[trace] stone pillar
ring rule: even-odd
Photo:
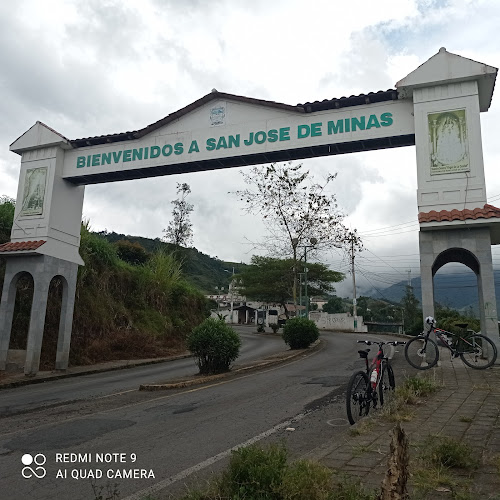
[[[500,342],[496,301],[493,266],[492,261],[490,236],[489,232],[484,237],[476,239],[477,247],[476,256],[480,264],[480,273],[478,276],[478,288],[481,324],[481,333],[489,337],[495,344],[500,354]],[[500,358],[498,361],[500,365]]]
[[[63,292],[59,330],[55,368],[58,370],[66,370],[69,363],[69,353],[71,336],[76,287],[78,266],[74,263],[63,283]]]
[[[421,282],[422,304],[422,312],[425,326],[425,317],[430,316],[435,317],[434,302],[433,275],[432,269],[435,258],[432,237],[432,233],[420,231],[419,236],[420,258]]]
[[[35,376],[39,369],[40,359],[44,329],[49,286],[51,278],[45,273],[41,273],[34,277],[34,291],[31,312],[27,346],[26,359],[24,371],[25,375],[30,376]]]
[[[16,293],[16,287],[20,274],[21,273],[15,273],[9,263],[10,261],[7,262],[0,304],[0,371],[5,371],[10,341]]]

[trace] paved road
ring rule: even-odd
[[[284,439],[293,456],[299,456],[328,440],[335,439],[339,427],[347,426],[343,398],[344,387],[353,369],[359,365],[354,339],[361,336],[349,334],[325,334],[326,344],[321,350],[284,365],[190,389],[157,393],[132,392],[4,418],[0,425],[0,491],[9,491],[10,500],[94,499],[89,473],[104,477],[96,479],[97,487],[107,488],[116,482],[122,498],[129,500],[146,498],[149,493],[155,499],[168,498],[196,479],[203,480],[208,472],[222,466],[233,447],[254,442]],[[21,458],[24,453],[47,455],[46,477],[23,479]],[[134,469],[148,477],[132,479],[116,478],[116,471],[125,469],[127,475]],[[56,462],[57,453],[80,454],[77,462]],[[97,453],[124,453],[123,457],[111,454],[111,463],[96,463]],[[405,365],[397,354],[395,366]],[[86,479],[71,479],[71,473]]]
[[[51,381],[47,383],[30,385],[12,389],[5,389],[0,391],[0,418],[9,415],[25,411],[32,411],[42,406],[50,406],[62,404],[79,399],[108,396],[112,394],[130,390],[136,390],[141,383],[153,383],[196,374],[197,368],[192,357],[169,362],[89,375],[80,377],[69,378]],[[242,339],[242,346],[237,363],[243,363],[264,357],[283,350],[286,346],[280,336],[264,335],[257,335],[252,332],[255,328],[249,327],[236,326],[235,329],[239,332]]]

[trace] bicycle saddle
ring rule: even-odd
[[[358,350],[358,352],[361,358],[367,358],[368,356],[368,352],[369,354],[370,349],[366,349],[364,350]]]
[[[467,328],[468,324],[469,323],[455,323],[455,327],[456,326],[460,328],[464,328],[463,329]]]

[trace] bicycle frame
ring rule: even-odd
[[[385,354],[384,354],[382,345],[379,345],[379,350],[370,363],[368,361],[368,352],[365,358],[365,366],[366,372],[369,378],[374,369],[378,370],[377,371],[377,377],[376,382],[371,382],[372,389],[376,389],[379,383],[381,374],[381,361],[385,358]]]
[[[440,355],[439,345],[448,349],[452,358],[460,357],[467,366],[474,369],[485,369],[491,367],[497,359],[498,351],[493,341],[486,336],[467,328],[467,323],[456,324],[462,330],[458,333],[451,332],[437,327],[434,318],[430,316],[425,319],[426,327],[425,331],[408,342],[405,348],[405,358],[411,366],[419,370],[427,370],[439,363]],[[429,337],[432,332],[436,335],[433,339]]]
[[[365,359],[365,370],[358,370],[352,374],[347,387],[347,396],[346,401],[347,415],[350,423],[353,424],[357,422],[359,418],[368,415],[371,407],[375,409],[380,402],[381,406],[390,399],[390,391],[394,391],[395,385],[394,374],[389,359],[384,352],[383,345],[389,345],[394,346],[407,344],[406,342],[388,341],[357,340],[357,343],[363,343],[367,345],[377,344],[379,349],[370,363],[368,357],[369,349],[359,350],[358,353],[361,358]]]
[[[474,349],[473,344],[464,337],[458,334],[456,334],[434,326],[432,326],[427,334],[427,339],[432,331],[434,331],[435,335],[441,342],[442,346],[446,347],[450,351],[454,357],[458,357],[462,353],[468,352],[463,350],[457,349],[460,342],[467,345],[472,349]],[[454,342],[457,347],[453,347],[450,343],[447,338],[448,336],[452,337]],[[471,330],[468,330],[469,333],[476,333]]]

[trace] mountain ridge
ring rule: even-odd
[[[473,274],[437,274],[434,278],[434,289],[435,301],[443,306],[449,307],[460,311],[473,310],[476,315],[479,311],[479,303],[477,285]],[[383,289],[377,289],[373,288],[365,294],[373,298],[383,298],[394,302],[399,303],[405,294],[408,283],[407,279]],[[422,303],[421,281],[420,277],[411,278],[411,285],[418,300]],[[495,288],[497,303],[497,310],[499,310],[500,304],[500,270],[495,270],[494,275]]]

